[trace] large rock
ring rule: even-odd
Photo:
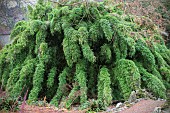
[[[10,35],[0,35],[0,50],[1,48],[1,47],[5,46],[5,45],[10,43],[11,42],[9,36]]]
[[[7,7],[8,9],[13,8],[15,8],[17,5],[17,1],[13,0],[12,0],[7,3]]]
[[[161,111],[161,107],[156,107],[153,112],[154,113],[163,113]]]
[[[31,6],[35,5],[38,0],[0,0],[0,8],[1,6],[0,11],[0,46],[4,46],[6,44],[10,43],[9,36],[11,29],[14,27],[15,23],[21,20],[22,20],[26,19],[26,15],[25,15],[27,11],[27,6],[29,5],[33,5]]]

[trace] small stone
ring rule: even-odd
[[[124,110],[123,106],[121,109],[120,107],[120,111],[123,111]]]
[[[127,101],[125,101],[124,104],[129,104],[129,102]]]
[[[133,105],[136,104],[134,103],[136,102],[133,102],[129,104]]]
[[[125,106],[130,107],[131,107],[131,104],[128,104]]]
[[[115,110],[114,113],[117,113],[118,111],[119,110]]]
[[[164,36],[168,37],[169,35],[167,32],[163,31],[159,32]]]
[[[73,109],[74,111],[79,110],[79,107],[73,107]]]
[[[116,109],[117,108],[112,108],[112,111],[115,111]]]
[[[158,98],[157,101],[161,101],[161,98]]]
[[[153,112],[154,113],[161,113],[161,107],[156,107]]]
[[[128,100],[130,104],[131,103],[136,101],[136,92],[134,91],[132,91]]]
[[[121,103],[117,103],[116,108],[119,108],[124,106],[123,103],[119,102]]]
[[[125,106],[124,109],[127,109],[129,107]]]
[[[121,109],[116,110],[119,112],[123,110]]]
[[[112,110],[113,109],[107,108],[106,112],[111,112]]]
[[[135,103],[139,102],[143,99],[136,99]]]
[[[120,107],[118,110],[119,112],[123,110],[121,109]]]

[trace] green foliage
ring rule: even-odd
[[[66,96],[65,92],[66,94],[65,89],[66,91],[66,82],[67,84],[66,77],[68,77],[70,74],[70,69],[67,67],[65,67],[63,71],[62,72],[61,74],[60,72],[59,79],[59,83],[58,88],[56,94],[53,98],[50,103],[56,106],[58,106],[59,102],[63,96]]]
[[[19,65],[15,67],[12,71],[9,76],[9,78],[7,82],[6,89],[7,91],[11,91],[15,84],[18,80],[19,78],[20,70],[22,69],[20,65]]]
[[[42,88],[41,83],[43,82],[44,70],[45,72],[43,63],[39,63],[36,68],[35,72],[33,76],[33,87],[29,95],[29,99],[32,100],[37,100],[39,92],[41,91],[41,86]]]
[[[95,57],[93,52],[90,47],[87,43],[86,43],[82,45],[83,56],[90,62],[94,63],[96,61],[96,57]]]
[[[52,88],[53,84],[54,86],[56,72],[56,67],[54,67],[50,69],[50,72],[48,76],[47,84],[47,88]]]
[[[112,91],[110,86],[111,84],[110,75],[107,68],[103,67],[100,69],[100,72],[98,78],[98,100],[99,100],[106,106],[107,106],[112,103]]]
[[[7,83],[9,76],[10,71],[9,73],[11,65],[7,67],[6,66],[3,72],[1,82],[2,80],[2,87],[5,87]]]
[[[6,97],[1,97],[0,100],[0,111],[2,112],[4,111],[9,112],[7,111],[15,112],[19,110],[19,104],[16,98]]]
[[[93,98],[96,97],[96,92],[97,88],[96,83],[97,85],[97,73],[98,75],[97,70],[94,64],[90,64],[92,65],[88,66],[87,71],[87,78],[88,82],[87,80],[88,94],[90,95],[89,98]]]
[[[80,93],[78,92],[79,86],[78,85],[74,85],[72,90],[70,92],[68,96],[68,99],[66,101],[66,105],[65,106],[66,108],[70,108],[71,106],[78,97],[80,95],[76,93]]]
[[[66,108],[70,108],[70,107],[79,96],[80,98],[80,104],[83,106],[87,101],[87,93],[86,78],[86,71],[85,73],[86,69],[86,61],[84,60],[82,60],[80,61],[76,64],[75,81],[75,84],[74,82],[73,88],[70,93],[66,102]]]
[[[80,95],[80,103],[82,104],[86,103],[87,99],[87,90],[86,81],[87,83],[86,76],[86,69],[85,65],[86,67],[86,62],[82,60],[81,62],[80,60],[80,62],[76,64],[76,74],[75,72],[76,76],[76,82],[77,80],[80,88],[81,97]]]
[[[24,31],[27,27],[27,22],[23,21],[19,21],[14,27],[16,28],[11,32],[10,37],[11,39],[17,36],[18,35]],[[18,33],[19,33],[19,34],[18,34]]]
[[[97,42],[99,37],[98,37],[100,33],[98,30],[99,29],[99,25],[98,25],[95,24],[91,26],[89,30],[89,36],[92,41],[93,42]]]
[[[66,29],[65,30],[65,38],[63,40],[63,48],[64,54],[66,58],[67,62],[68,65],[71,66],[74,64],[72,63],[76,63],[81,56],[80,51],[80,47],[78,46],[77,39],[76,35],[74,35],[74,29],[72,28],[68,29],[70,28]]]
[[[135,44],[136,44],[134,39],[129,37],[127,39],[126,37],[127,44],[129,51],[128,55],[131,57],[133,57],[135,55],[136,51]]]
[[[103,109],[107,106],[112,103],[112,99],[123,99],[127,100],[131,92],[132,91],[144,88],[153,93],[154,96],[164,98],[166,89],[170,87],[170,50],[165,45],[162,38],[159,33],[158,29],[155,29],[146,24],[142,25],[139,21],[149,21],[142,17],[141,18],[134,16],[123,15],[122,11],[118,8],[120,4],[113,6],[104,4],[107,3],[89,2],[88,4],[85,2],[74,4],[74,1],[69,1],[64,4],[58,4],[54,7],[48,2],[44,2],[44,0],[39,0],[38,4],[33,8],[29,6],[29,21],[21,21],[16,24],[10,36],[13,41],[11,44],[5,46],[0,52],[0,85],[13,96],[16,97],[20,95],[23,96],[23,92],[28,89],[28,99],[32,102],[36,101],[40,98],[47,97],[47,101],[56,106],[63,104],[66,108],[70,108],[75,103],[79,103],[82,108],[91,107],[97,110]],[[154,31],[154,35],[150,36],[147,32],[143,33],[145,31]],[[92,105],[90,103],[90,99],[95,99]]]
[[[146,48],[146,43],[140,39],[139,39],[136,44],[136,50],[139,54],[143,56],[142,59],[138,59],[141,60],[142,60],[142,61],[144,65],[144,67],[145,67],[150,70],[152,70],[154,68],[155,64],[155,58],[151,51],[147,46]]]
[[[141,83],[140,74],[138,68],[133,61],[124,59],[122,59],[118,61],[114,70],[115,75],[119,83],[121,91],[123,94],[124,99],[128,99],[130,95],[131,92],[135,90],[139,90],[140,88]]]
[[[32,81],[29,81],[28,77],[29,79],[29,75],[30,76],[34,73],[35,63],[36,63],[35,59],[29,59],[31,60],[27,60],[25,64],[20,71],[19,75],[19,79],[17,81],[14,85],[12,90],[11,93],[12,96],[15,97],[19,96],[23,89],[24,88],[25,89],[26,88],[28,84],[25,83],[30,82]]]
[[[166,98],[166,89],[164,85],[161,81],[162,80],[158,79],[159,78],[150,73],[145,70],[147,69],[145,69],[139,64],[137,64],[142,77],[141,76],[142,80],[143,81],[144,81],[142,85],[144,86],[142,87],[145,87],[149,90],[156,96],[162,98]]]
[[[161,67],[160,70],[160,72],[163,76],[164,80],[167,80],[165,81],[170,82],[170,69],[169,69],[166,67]]]
[[[110,62],[112,57],[112,52],[109,46],[110,45],[104,44],[105,45],[101,46],[101,50],[100,55],[101,53],[101,59],[100,57],[101,61],[103,61]]]
[[[111,41],[112,39],[112,34],[113,34],[111,26],[108,20],[104,19],[101,19],[100,21],[100,25],[102,28],[106,38],[107,38],[108,41]]]

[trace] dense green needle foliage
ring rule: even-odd
[[[140,80],[140,74],[138,69],[134,62],[130,60],[122,59],[118,61],[117,64],[116,68],[114,70],[116,71],[114,72],[119,83],[122,94],[123,92],[123,97],[126,99],[128,99],[131,92],[134,91],[139,90],[140,88],[141,83]]]
[[[148,19],[144,17],[138,17],[130,15],[126,15],[118,8],[121,4],[112,6],[105,3],[89,2],[74,3],[73,1],[62,4],[51,5],[50,3],[39,0],[38,4],[33,8],[29,6],[29,21],[21,21],[16,24],[10,36],[13,41],[11,44],[5,46],[0,52],[0,84],[2,88],[9,92],[12,97],[23,96],[26,90],[29,89],[28,99],[32,102],[47,96],[47,101],[56,106],[58,106],[62,103],[67,108],[68,108],[75,103],[80,103],[83,108],[88,104],[89,99],[95,99],[99,107],[100,106],[107,106],[111,104],[113,99],[123,99],[127,100],[132,91],[140,90],[144,88],[155,96],[155,97],[166,98],[165,93],[167,88],[170,88],[170,51],[165,45],[163,39],[159,33],[159,29]]]
[[[98,100],[99,100],[105,104],[103,105],[107,105],[111,104],[112,100],[112,93],[110,85],[111,83],[110,79],[110,75],[107,68],[103,67],[100,69],[100,71],[98,79]]]

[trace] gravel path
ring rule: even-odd
[[[155,100],[157,101],[153,100],[143,100],[135,104],[131,107],[123,111],[119,112],[120,113],[152,113],[154,111],[155,107],[159,107],[165,103],[165,101],[159,101]]]

